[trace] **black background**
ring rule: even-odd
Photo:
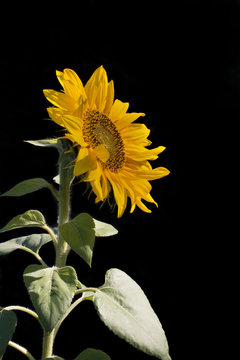
[[[146,113],[144,121],[151,130],[150,138],[154,146],[165,145],[166,150],[152,166],[166,166],[172,172],[167,178],[152,182],[152,194],[160,207],[152,207],[152,214],[146,214],[138,210],[129,215],[129,207],[120,220],[105,204],[102,208],[94,204],[94,196],[83,195],[85,184],[74,185],[72,196],[72,217],[83,211],[99,219],[113,224],[120,231],[116,237],[96,239],[92,270],[72,252],[67,263],[74,265],[82,282],[90,286],[100,286],[104,281],[105,272],[112,267],[120,268],[136,280],[146,293],[166,332],[173,360],[186,359],[205,359],[207,347],[215,348],[214,327],[218,297],[227,281],[225,272],[227,249],[219,240],[221,235],[225,235],[226,216],[218,217],[229,209],[222,204],[229,196],[230,186],[225,184],[230,170],[226,150],[227,144],[233,135],[236,116],[240,113],[238,104],[240,67],[239,48],[239,3],[234,1],[195,1],[101,2],[93,1],[60,4],[55,8],[44,4],[4,10],[2,15],[0,71],[1,90],[0,193],[4,192],[20,181],[33,177],[43,177],[50,182],[57,172],[57,155],[54,149],[40,149],[22,141],[57,136],[59,128],[52,122],[46,120],[48,104],[42,93],[43,88],[61,89],[55,75],[55,69],[73,68],[85,83],[96,68],[101,65],[105,67],[109,78],[114,80],[116,98],[130,103],[129,111]],[[74,311],[65,322],[56,340],[54,352],[70,360],[87,347],[97,348],[107,352],[113,360],[127,358],[147,360],[151,357],[139,352],[111,333],[99,320],[91,303],[86,302]],[[0,259],[0,306],[15,304],[31,306],[22,281],[22,274],[26,266],[35,262],[31,255],[23,252],[16,252]],[[14,216],[32,208],[43,212],[49,225],[55,226],[57,213],[56,204],[46,190],[20,198],[0,198],[0,226],[4,225]],[[41,356],[41,332],[28,315],[18,313],[18,326],[13,340],[27,347],[37,357]],[[42,256],[51,263],[53,256],[51,245],[46,245],[41,251]],[[9,348],[5,359],[25,359],[22,355]],[[27,232],[22,230],[1,235],[1,242]]]

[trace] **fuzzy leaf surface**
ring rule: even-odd
[[[93,218],[93,219],[95,226],[95,236],[100,237],[106,237],[116,235],[118,232],[118,230],[116,229],[110,224],[97,220]]]
[[[94,222],[92,218],[89,214],[85,213],[81,213],[81,214],[77,216],[69,222],[64,224],[60,228],[60,233],[63,238],[78,255],[90,266],[91,266],[94,245],[95,243],[95,226]]]
[[[74,268],[67,266],[60,268],[53,267],[49,268],[46,268],[40,265],[30,265],[25,269],[23,277],[24,278],[24,282],[30,296],[32,302],[42,324],[46,331],[52,331],[58,322],[69,308],[77,286],[77,276]]]
[[[90,348],[89,348],[85,350],[73,360],[111,360],[111,358],[104,352],[103,351]]]
[[[166,337],[161,324],[157,316],[153,310],[145,294],[136,282],[123,271],[116,269],[110,269],[106,274],[104,285],[98,289],[93,298],[94,305],[101,319],[109,329],[138,349],[150,355],[163,360],[171,360],[168,351],[168,345]]]
[[[4,354],[10,340],[11,340],[16,327],[17,322],[17,318],[14,312],[5,310],[4,309],[0,311],[0,360]]]
[[[50,185],[45,179],[41,178],[35,178],[31,179],[25,180],[19,183],[9,190],[1,195],[2,196],[18,197],[21,196],[37,191],[41,189],[46,188]]]
[[[30,250],[36,253],[38,253],[38,252],[43,245],[53,240],[49,234],[31,234],[31,235],[15,238],[0,244],[0,255],[5,255],[10,253],[18,249],[28,251]]]
[[[37,210],[28,210],[28,211],[22,214],[15,217],[7,224],[1,229],[0,228],[0,233],[19,228],[26,227],[42,227],[46,225],[46,223],[43,215]]]

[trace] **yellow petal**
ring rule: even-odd
[[[98,165],[95,169],[91,170],[87,173],[83,179],[84,182],[90,182],[99,180],[102,174],[102,171],[100,167]]]
[[[102,145],[99,145],[93,150],[97,157],[99,159],[105,163],[109,158],[110,157],[110,153],[109,152],[104,145],[105,144],[100,144]]]
[[[103,69],[99,82],[97,86],[97,93],[95,101],[96,107],[100,112],[103,112],[104,108],[105,108],[107,95],[108,89],[108,81],[106,71]]]
[[[127,110],[128,110],[129,104],[130,103],[124,103],[121,101],[117,99],[116,99],[112,107],[109,115],[110,119],[114,122],[118,122],[116,123],[119,124],[121,119],[125,115]]]
[[[131,125],[121,130],[121,135],[125,142],[127,143],[131,143],[135,141],[138,145],[147,146],[151,144],[151,142],[147,139],[148,135],[149,137],[150,131],[144,124],[131,124]]]
[[[126,157],[127,157],[136,161],[152,160],[156,160],[158,158],[158,154],[162,152],[165,148],[166,147],[160,146],[158,147],[150,150],[145,148],[142,146],[135,143],[125,143],[125,151]]]
[[[117,124],[118,125],[118,129],[120,130],[124,128],[129,126],[129,125],[140,117],[144,117],[146,115],[143,113],[137,113],[131,112],[133,113],[126,113]]]
[[[63,119],[62,121],[62,116],[67,113],[69,113],[65,110],[54,107],[50,107],[48,108],[47,109],[48,113],[51,119],[59,125],[62,126],[64,126]]]
[[[136,205],[143,211],[147,213],[151,213],[152,211],[145,206],[147,205],[144,205],[140,199],[137,199],[136,201]]]
[[[168,175],[170,172],[167,168],[161,167],[157,167],[157,168],[149,170],[141,170],[141,168],[137,171],[135,171],[135,175],[140,179],[145,179],[150,181],[154,180],[159,179]]]
[[[107,94],[108,90],[108,86],[107,75],[105,69],[101,66],[97,68],[90,78],[85,86],[85,91],[88,99],[88,103],[90,108],[95,109],[95,108],[101,112],[104,110],[106,103]]]
[[[80,79],[76,73],[73,70],[69,69],[64,69],[64,71],[63,72],[57,71],[56,72],[57,77],[65,92],[67,94],[76,100],[78,100],[81,96],[85,98],[86,98],[86,96],[83,85]]]
[[[97,167],[96,159],[86,150],[88,149],[81,149],[77,157],[74,169],[74,176],[78,176],[83,174],[90,170],[91,170]]]
[[[62,121],[64,125],[64,126],[69,132],[78,144],[82,146],[86,146],[82,132],[82,126],[83,120],[77,117],[70,115],[63,115],[62,117]]]
[[[103,196],[102,189],[100,181],[100,178],[91,182],[90,183],[92,187],[92,189],[94,193],[96,196],[95,203],[99,203],[97,202],[102,201],[104,200]]]
[[[118,218],[122,216],[126,208],[127,204],[127,193],[125,188],[124,187],[118,179],[117,176],[119,175],[112,174],[109,176],[108,174],[108,178],[110,182],[113,189],[114,195],[118,208]]]
[[[114,84],[112,80],[111,80],[108,85],[107,91],[107,95],[105,108],[103,112],[107,115],[109,115],[111,108],[113,104],[114,98]]]
[[[109,194],[110,190],[111,192],[111,187],[107,178],[103,172],[102,177],[102,190],[103,198],[106,199]]]
[[[70,111],[73,109],[74,109],[75,103],[74,99],[69,96],[69,95],[53,90],[49,89],[45,89],[44,91],[43,89],[44,94],[48,101],[49,101],[54,105],[62,109]]]
[[[149,193],[150,192],[152,187],[148,181],[144,179],[145,180],[142,180],[132,181],[132,185],[136,194],[141,197],[142,197]]]
[[[81,118],[73,116],[74,115],[62,115],[62,120],[64,123],[67,130],[68,128],[68,130],[72,128],[74,130],[79,131],[77,130],[82,129],[83,124],[83,120]]]
[[[63,88],[64,88],[64,81],[62,80],[64,80],[63,76],[63,72],[56,70],[56,75],[58,80]]]

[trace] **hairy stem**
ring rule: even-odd
[[[59,167],[60,188],[59,191],[59,214],[58,225],[59,227],[65,223],[69,221],[70,213],[70,189],[73,178],[73,171],[71,167],[69,169],[69,163],[73,159],[69,157],[72,156],[66,143],[62,143],[63,151]],[[65,266],[68,253],[69,253],[69,246],[62,237],[60,233],[58,233],[58,243],[56,249],[56,266],[61,267]]]
[[[63,181],[66,179],[61,179],[61,171],[60,174],[60,179],[62,180],[60,183],[60,191],[59,212],[59,227],[65,223],[69,221],[70,211],[70,188],[71,182],[67,181]],[[58,267],[62,267],[65,266],[69,248],[69,246],[62,237],[60,233],[58,235],[58,243],[56,249],[56,261],[55,265]]]
[[[59,230],[61,225],[69,221],[70,215],[70,189],[73,178],[73,168],[68,165],[72,163],[74,154],[69,150],[69,144],[63,141],[62,141],[61,145],[62,151],[60,152],[59,165],[59,192],[56,197],[58,201],[59,212],[58,223],[58,237],[57,239],[53,233],[49,232],[49,228],[46,228],[53,240],[55,246],[56,254],[55,266],[60,268],[65,266],[70,247],[61,235]],[[44,331],[43,339],[42,356],[42,360],[48,357],[51,357],[53,353],[53,349],[54,341],[57,330],[56,326],[51,332]]]
[[[43,360],[47,358],[48,357],[52,356],[54,340],[54,329],[52,332],[48,332],[44,330],[43,342],[42,359]]]

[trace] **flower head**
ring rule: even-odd
[[[142,211],[151,212],[141,200],[157,204],[150,195],[151,187],[149,181],[161,178],[169,174],[168,170],[163,167],[152,168],[148,160],[156,160],[165,147],[161,146],[151,149],[147,148],[152,143],[148,139],[150,131],[144,124],[132,123],[141,116],[145,116],[145,113],[127,113],[129,104],[114,98],[114,86],[113,81],[108,82],[107,73],[101,65],[92,75],[84,87],[76,72],[70,69],[66,69],[62,72],[58,71],[56,73],[58,79],[63,88],[64,92],[60,92],[52,90],[44,90],[44,95],[54,106],[47,109],[51,119],[66,130],[65,137],[78,147],[78,152],[74,166],[74,176],[82,175],[82,180],[90,183],[92,190],[96,196],[96,203],[107,199],[112,189],[118,209],[118,217],[122,216],[126,208],[128,196],[131,200],[131,213],[137,205]]]

